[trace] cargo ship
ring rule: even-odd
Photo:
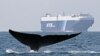
[[[94,18],[89,14],[74,14],[70,16],[61,15],[55,16],[51,16],[50,14],[46,14],[46,16],[42,17],[41,18],[41,30],[44,32],[79,32],[88,31],[89,27],[91,27],[94,22]]]

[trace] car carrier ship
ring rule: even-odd
[[[52,16],[49,14],[45,15],[47,16],[41,17],[41,30],[44,32],[79,32],[88,31],[88,28],[91,27],[94,22],[94,18],[89,14],[74,14],[70,16],[59,15],[57,16]]]

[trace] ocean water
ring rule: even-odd
[[[100,56],[100,32],[84,32],[77,36],[71,39],[63,41],[59,43],[55,44],[40,48],[41,49],[37,52],[32,53],[28,52],[30,51],[29,47],[26,46],[22,44],[14,38],[7,32],[0,32],[0,56]],[[15,53],[10,53],[10,54],[6,52],[9,48],[11,50]]]

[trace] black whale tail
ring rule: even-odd
[[[41,48],[41,47],[50,45],[63,41],[74,37],[80,34],[81,33],[77,33],[68,35],[69,34],[63,35],[49,35],[43,36],[36,34],[32,34],[22,33],[11,30],[9,30],[9,33],[14,37],[20,42],[30,47],[32,50],[37,51]]]

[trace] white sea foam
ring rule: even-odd
[[[6,51],[5,52],[9,54],[18,53],[16,54],[20,53],[11,49],[6,49]]]
[[[30,49],[29,53],[39,53],[37,51],[31,50]]]
[[[41,53],[46,53],[46,54],[54,52],[53,53],[69,53],[74,54],[85,53],[83,54],[87,53],[91,54],[92,53],[100,53],[100,52],[94,51],[76,51],[74,50],[70,51],[66,51],[62,52],[64,51],[59,52],[61,51],[58,52],[54,51],[56,52],[50,51],[52,50],[46,50]],[[15,51],[12,49],[6,49],[6,51],[5,52],[9,54],[16,54],[29,53],[39,53],[39,52],[32,50],[31,50],[28,52],[21,52]]]
[[[100,53],[100,52],[94,51],[68,51],[68,53],[74,53],[72,54],[83,53]]]
[[[51,53],[53,51],[48,50],[46,50],[42,52],[46,53]]]

